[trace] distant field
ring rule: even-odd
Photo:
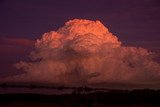
[[[61,104],[47,103],[30,103],[16,102],[17,103],[4,104],[0,104],[0,107],[160,107],[160,105],[154,104]]]
[[[158,90],[150,90],[146,89],[144,90],[135,90],[131,91],[123,90],[111,90],[107,92],[99,91],[92,93],[81,93],[76,92],[71,94],[53,95],[35,94],[27,93],[7,94],[0,94],[0,107],[72,107],[70,106],[77,107],[122,107],[160,107],[160,91]]]

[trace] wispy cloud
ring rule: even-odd
[[[24,38],[2,38],[1,40],[0,38],[1,43],[0,44],[3,45],[11,45],[14,46],[12,45],[17,46],[33,46],[35,42],[36,41]]]
[[[11,53],[9,54],[18,53],[20,52],[20,53],[26,50],[29,50],[33,48],[34,46],[35,41],[33,40],[22,38],[0,38],[0,50],[1,48],[0,52],[3,53],[7,53],[5,54]]]

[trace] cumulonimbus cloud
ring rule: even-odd
[[[49,83],[68,85],[79,85],[77,86],[90,84],[111,83],[146,83],[160,80],[160,64],[153,60],[152,52],[148,52],[146,49],[133,47],[121,46],[121,43],[116,36],[115,36],[99,21],[95,21],[79,19],[74,19],[66,22],[64,26],[60,28],[56,31],[51,31],[43,34],[41,39],[38,39],[35,44],[35,50],[31,51],[30,57],[32,61],[28,62],[22,61],[16,64],[15,63],[16,68],[21,69],[25,71],[25,73],[14,77],[13,76],[14,80],[24,81],[28,82]]]

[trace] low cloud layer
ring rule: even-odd
[[[60,28],[56,31],[51,31],[43,34],[41,38],[36,41],[35,46],[35,50],[32,51],[30,55],[31,61],[29,62],[22,61],[16,64],[15,65],[17,69],[22,69],[25,73],[13,77],[9,77],[10,80],[15,81],[28,82],[45,83],[49,83],[63,85],[72,85],[77,86],[94,84],[111,83],[123,83],[130,84],[128,83],[139,84],[145,84],[157,82],[160,80],[160,64],[153,60],[153,53],[145,49],[133,47],[121,46],[121,43],[116,36],[111,33],[100,21],[95,21],[79,19],[74,19],[66,22],[64,26]]]

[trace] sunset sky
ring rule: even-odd
[[[160,0],[33,0],[0,0],[0,23],[1,27],[0,32],[0,78],[8,77],[8,76],[20,74],[21,72],[12,65],[22,60],[26,60],[24,61],[30,60],[28,56],[30,52],[34,49],[35,40],[39,39],[46,32],[53,31],[57,31],[57,29],[63,26],[66,21],[77,18],[80,19],[99,20],[108,28],[110,32],[117,37],[122,42],[122,46],[132,46],[145,48],[151,51],[156,52],[160,52]]]

